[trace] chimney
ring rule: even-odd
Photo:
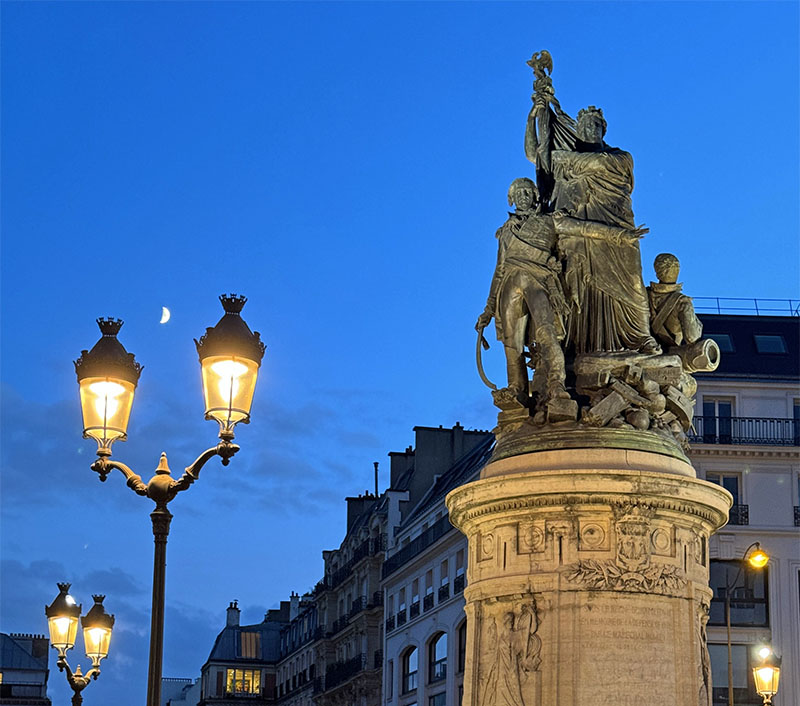
[[[232,601],[227,609],[227,615],[226,626],[229,627],[239,626],[240,620],[240,611],[238,607],[238,600]]]
[[[300,597],[299,595],[292,591],[290,597],[290,608],[289,619],[292,620],[297,617],[299,613]]]

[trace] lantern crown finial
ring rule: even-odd
[[[104,318],[100,316],[96,321],[103,335],[104,336],[115,337],[118,333],[125,321],[111,317]]]
[[[238,315],[241,311],[247,301],[247,297],[243,295],[232,294],[223,294],[218,297],[226,313]]]
[[[234,294],[222,294],[219,298],[225,311],[224,315],[214,327],[208,327],[199,340],[195,339],[196,348],[201,361],[206,357],[221,355],[241,356],[254,361],[260,365],[265,349],[265,344],[261,341],[259,332],[252,332],[240,314],[247,300],[247,296]]]

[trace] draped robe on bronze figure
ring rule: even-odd
[[[555,185],[553,195],[554,209],[582,222],[582,235],[562,235],[559,244],[565,263],[564,283],[571,310],[567,343],[575,346],[576,352],[609,351],[638,348],[649,336],[649,305],[641,273],[641,261],[638,240],[626,238],[621,229],[635,229],[630,196],[633,188],[633,160],[628,152],[606,146],[600,151],[574,151],[558,150],[553,152]]]

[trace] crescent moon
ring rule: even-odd
[[[170,317],[170,312],[168,308],[162,306],[162,315],[159,323],[163,324],[169,321]]]

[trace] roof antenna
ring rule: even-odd
[[[375,490],[375,494],[376,500],[378,497],[378,468],[379,464],[376,460],[376,462],[374,462],[374,468]]]

